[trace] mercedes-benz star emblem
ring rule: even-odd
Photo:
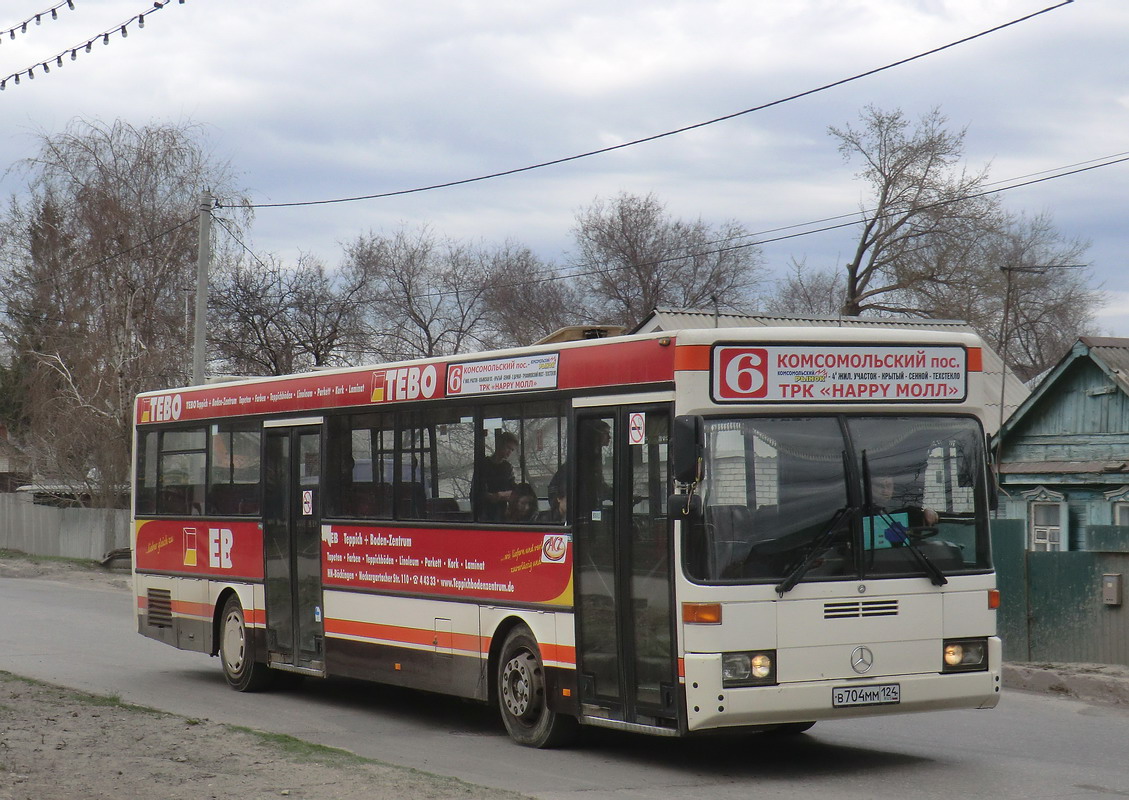
[[[851,666],[854,671],[859,674],[865,674],[870,670],[874,662],[874,654],[867,646],[858,646],[851,652]]]

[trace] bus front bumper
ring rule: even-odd
[[[756,687],[722,687],[720,654],[686,654],[684,661],[688,731],[838,719],[885,714],[968,708],[992,708],[998,704],[1001,689],[1000,650],[999,639],[993,637],[990,641],[989,670],[946,674],[938,673],[904,674],[798,682]]]

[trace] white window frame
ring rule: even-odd
[[[1060,552],[1069,550],[1069,510],[1065,495],[1043,487],[1022,494],[1027,503],[1027,513],[1028,533],[1027,546],[1029,551],[1042,552]],[[1057,507],[1057,524],[1044,524],[1036,525],[1036,510],[1048,507]]]

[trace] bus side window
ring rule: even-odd
[[[199,515],[204,513],[206,475],[205,428],[164,430],[160,435],[157,478],[160,489],[157,499],[157,513],[181,516]]]
[[[260,453],[260,433],[258,423],[212,424],[210,440],[210,476],[208,492],[208,513],[222,515],[258,515],[260,506],[260,484],[261,476]]]
[[[564,406],[556,401],[488,406],[484,410],[479,436],[478,465],[475,471],[475,506],[477,521],[484,522],[514,524],[562,524],[565,520],[567,483],[566,418]]]
[[[328,455],[330,467],[327,480],[328,496],[327,512],[329,516],[353,518],[388,519],[392,516],[392,486],[394,434],[391,415],[374,413],[333,417],[329,422]]]
[[[398,481],[395,492],[395,511],[397,519],[427,519],[445,521],[469,521],[471,517],[470,502],[474,460],[474,416],[471,408],[423,409],[407,415],[407,425],[401,432],[400,440]]]
[[[137,452],[136,489],[136,514],[154,514],[157,510],[157,474],[158,464],[157,449],[159,433],[155,430],[149,430],[139,435]]]

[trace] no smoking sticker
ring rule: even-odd
[[[646,428],[645,417],[645,413],[641,412],[632,412],[629,417],[629,444],[636,445],[642,445],[645,441],[645,432]]]

